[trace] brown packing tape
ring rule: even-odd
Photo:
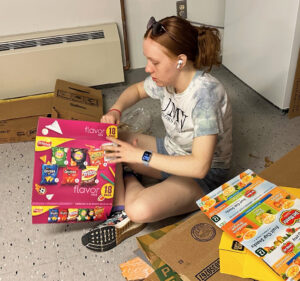
[[[91,121],[99,121],[103,114],[103,104],[101,90],[97,90],[92,88],[80,85],[70,82],[58,79],[57,79],[55,87],[55,95],[54,97],[53,106],[58,115],[59,118],[68,119]]]
[[[21,98],[17,98],[5,100],[0,100],[0,120],[8,120],[32,116],[37,116],[42,115],[44,116],[51,113],[53,99],[54,93],[50,93],[46,94],[31,96]]]
[[[295,74],[293,87],[292,94],[290,102],[290,106],[288,116],[289,118],[293,118],[297,116],[300,116],[300,48],[299,50],[298,59],[297,63],[296,70]]]

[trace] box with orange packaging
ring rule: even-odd
[[[108,136],[117,138],[117,129],[116,125],[95,122],[79,121],[48,118],[39,118],[35,146],[34,172],[33,176],[32,199],[32,223],[46,223],[79,222],[95,220],[105,220],[111,211],[114,192],[115,164],[108,163],[108,158],[107,160],[101,146],[111,144],[106,138]]]
[[[300,279],[300,214],[299,210],[300,206],[300,200],[285,190],[268,181],[265,180],[250,170],[247,170],[221,186],[212,192],[197,201],[199,207],[216,225],[229,234],[267,264],[284,280],[296,281]]]

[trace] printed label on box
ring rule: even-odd
[[[247,170],[197,201],[199,207],[215,224],[230,235],[264,261],[278,274],[285,280],[299,280],[300,274],[300,200],[274,184],[263,179],[250,170]]]
[[[105,159],[101,146],[109,142],[105,137],[110,136],[117,137],[117,128],[115,125],[95,122],[78,121],[48,118],[39,118],[35,147],[35,156],[32,195],[32,219],[33,223],[45,223],[78,222],[96,220],[105,220],[109,214],[111,210],[114,193],[115,171],[115,164],[108,163]]]

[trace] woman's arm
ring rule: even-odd
[[[165,155],[153,152],[149,165],[151,167],[161,171],[176,175],[197,178],[204,178],[209,170],[210,168],[217,139],[217,135],[210,135],[206,136],[202,136],[198,137],[193,140],[192,151],[192,155],[174,156]],[[111,141],[116,143],[119,147],[107,147],[107,149],[114,151],[109,157],[117,157],[113,162],[115,163],[122,162],[143,164],[142,157],[144,150],[142,149],[122,141],[110,138]]]
[[[117,100],[111,107],[110,109],[115,109],[119,111],[108,111],[101,119],[101,122],[108,123],[119,123],[120,119],[120,115],[119,110],[121,112],[138,102],[140,100],[148,97],[144,89],[144,81],[140,82],[132,85],[123,91]]]
[[[154,168],[174,175],[190,177],[197,178],[204,178],[210,169],[216,143],[217,139],[217,135],[210,135],[206,136],[202,136],[194,138],[192,148],[192,155],[175,156],[171,156],[154,153],[149,164]]]

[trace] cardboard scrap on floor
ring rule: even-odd
[[[150,266],[140,258],[136,257],[126,262],[121,264],[120,267],[123,277],[127,279],[126,280],[130,281],[134,281],[143,280],[149,276],[152,272],[154,272],[153,268]]]

